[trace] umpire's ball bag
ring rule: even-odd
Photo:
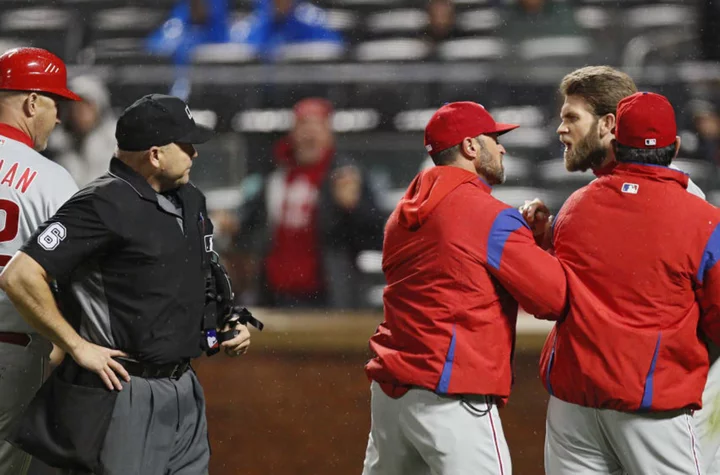
[[[70,356],[66,356],[63,362],[50,376],[41,387],[24,412],[7,441],[13,445],[53,467],[60,468],[100,472],[99,456],[110,423],[118,392],[108,390],[98,376],[78,366]]]

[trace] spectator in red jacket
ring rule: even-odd
[[[546,472],[559,475],[583,473],[652,473],[703,474],[698,441],[693,430],[692,410],[699,409],[709,366],[708,352],[698,328],[716,343],[720,341],[720,266],[714,265],[720,256],[720,211],[687,191],[688,176],[669,167],[680,147],[673,108],[664,96],[650,93],[636,93],[619,101],[612,145],[617,164],[569,198],[555,220],[552,239],[554,251],[566,270],[570,297],[568,311],[550,333],[541,357],[541,378],[551,396],[547,415]]]
[[[229,234],[235,234],[239,249],[260,261],[259,269],[252,273],[259,275],[256,295],[244,295],[244,300],[275,307],[305,307],[360,308],[367,305],[363,300],[364,280],[355,266],[357,253],[369,249],[380,249],[385,216],[379,209],[374,189],[360,166],[347,157],[337,152],[332,126],[333,104],[322,98],[305,98],[294,106],[294,123],[289,134],[275,144],[273,153],[277,168],[266,177],[250,176],[243,183],[244,199],[236,219],[227,226]]]
[[[497,138],[518,126],[496,123],[483,107],[470,101],[445,105],[432,116],[425,130],[425,146],[437,166],[419,173],[389,218],[385,231],[382,266],[387,282],[383,297],[385,318],[369,342],[375,356],[366,366],[372,393],[372,424],[364,466],[364,475],[425,473],[444,474],[490,473],[511,474],[511,463],[497,409],[509,396],[513,377],[512,364],[518,303],[536,315],[558,315],[566,304],[566,279],[559,262],[534,244],[531,232],[519,212],[489,195],[492,186],[504,182],[503,149]]]

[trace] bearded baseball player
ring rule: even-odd
[[[0,211],[3,217],[0,232],[0,271],[40,224],[52,216],[57,210],[77,189],[75,182],[65,169],[43,157],[39,152],[46,148],[49,135],[58,123],[58,102],[64,100],[81,100],[66,86],[66,67],[62,60],[45,50],[36,48],[15,48],[0,55]],[[0,292],[0,474],[26,474],[30,463],[30,456],[4,442],[14,418],[19,415],[38,389],[44,379],[52,344],[33,330],[16,311],[4,292]]]
[[[560,89],[565,98],[561,113],[562,122],[557,131],[566,148],[564,158],[567,170],[572,172],[590,169],[599,177],[610,172],[616,163],[611,143],[614,138],[613,130],[606,122],[615,120],[617,104],[620,100],[636,92],[637,88],[631,78],[622,72],[603,66],[592,66],[577,70],[567,75],[561,83]],[[703,410],[694,412],[694,422],[702,451],[702,468],[710,474],[718,473],[714,460],[720,440],[720,431],[712,429],[717,425],[717,403],[720,396],[720,365],[714,364],[718,358],[717,346],[708,341],[711,365],[702,399]],[[537,233],[539,240],[550,246],[552,217],[542,202],[536,200],[526,204],[522,209],[525,217]],[[692,181],[688,180],[687,191],[704,199],[704,194]]]

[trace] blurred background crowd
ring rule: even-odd
[[[710,201],[720,205],[720,184],[717,171],[720,160],[720,40],[720,0],[154,0],[0,0],[0,50],[24,44],[47,48],[69,64],[72,89],[85,99],[62,110],[63,124],[54,132],[46,155],[66,167],[81,186],[103,173],[113,152],[116,112],[149,92],[171,93],[188,100],[197,121],[216,128],[218,139],[200,148],[192,179],[208,196],[216,227],[216,245],[231,272],[242,304],[289,308],[328,307],[338,309],[379,308],[382,304],[381,246],[384,221],[415,174],[430,163],[422,145],[422,132],[431,114],[446,101],[471,100],[484,104],[498,121],[519,123],[523,127],[504,137],[507,182],[492,193],[513,206],[540,196],[556,211],[570,192],[591,180],[592,174],[569,174],[563,169],[561,145],[554,132],[558,125],[557,81],[576,67],[602,63],[621,68],[635,79],[640,89],[664,93],[675,105],[683,143],[678,166],[705,190]]]

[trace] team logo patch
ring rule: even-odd
[[[206,331],[206,340],[208,347],[209,348],[213,349],[219,347],[219,343],[217,339],[217,335],[216,330],[210,329],[210,330]]]
[[[213,241],[213,236],[211,235],[204,236],[205,251],[209,253],[213,252],[214,248]]]
[[[637,194],[639,189],[639,185],[638,184],[630,183],[624,183],[622,186],[622,192],[624,193],[633,194]]]
[[[648,146],[656,146],[657,140],[653,138],[648,138],[650,139],[645,139],[645,145]]]

